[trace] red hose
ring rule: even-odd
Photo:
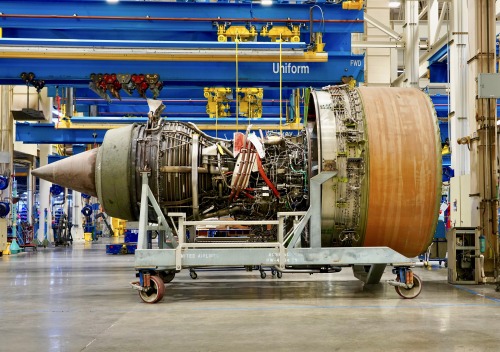
[[[259,172],[260,175],[266,183],[270,188],[274,194],[277,198],[280,198],[280,195],[278,191],[271,181],[270,181],[265,172],[262,166],[262,163],[260,157],[257,152],[257,160]]]

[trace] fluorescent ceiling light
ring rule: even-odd
[[[389,1],[388,7],[391,8],[399,8],[401,6],[401,2],[399,1]]]
[[[261,5],[268,6],[272,5],[272,0],[261,0]]]
[[[120,1],[118,0],[105,0],[109,3],[117,3]]]

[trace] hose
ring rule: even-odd
[[[257,162],[260,176],[262,177],[265,182],[270,188],[274,194],[279,200],[280,196],[279,192],[273,184],[269,179],[266,174],[264,168],[263,170],[262,163],[260,157],[257,152],[256,157],[257,155]]]

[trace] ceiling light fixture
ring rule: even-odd
[[[266,6],[268,6],[272,5],[272,0],[261,0],[261,5]]]
[[[399,8],[401,5],[401,1],[389,1],[388,6],[390,8]]]

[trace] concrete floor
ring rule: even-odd
[[[382,283],[368,288],[354,278],[348,268],[337,274],[285,274],[281,280],[269,276],[263,281],[257,272],[199,272],[198,280],[190,280],[187,270],[182,272],[167,287],[165,299],[156,305],[142,304],[137,293],[127,285],[134,278],[133,255],[106,255],[103,243],[89,245],[75,244],[73,248],[39,249],[38,253],[26,253],[0,258],[0,351],[267,351],[500,351],[500,294],[495,292],[493,286],[453,286],[446,283],[446,268],[435,268],[431,271],[421,268],[414,269],[424,281],[423,293],[415,300],[401,300],[392,287]],[[387,268],[384,280],[394,277]]]

